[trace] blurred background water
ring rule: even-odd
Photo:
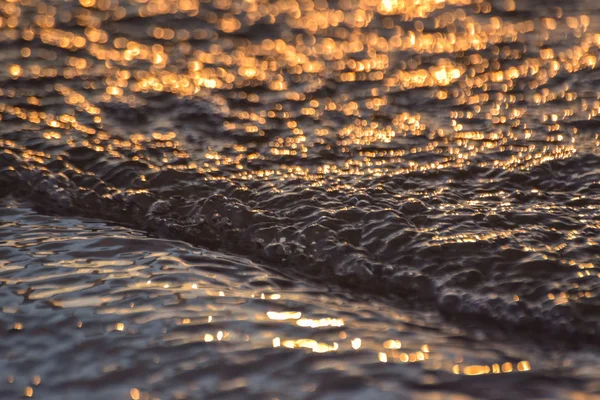
[[[7,398],[376,398],[545,398],[585,399],[600,397],[600,270],[600,105],[598,63],[600,40],[600,7],[596,1],[472,0],[343,0],[339,1],[251,0],[156,0],[0,1],[0,393]]]

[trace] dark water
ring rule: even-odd
[[[368,0],[316,1],[82,0],[78,3],[53,1],[0,1],[0,194],[2,198],[0,279],[2,391],[14,396],[126,398],[374,398],[589,398],[599,394],[600,338],[600,72],[600,5],[595,1]]]

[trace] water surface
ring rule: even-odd
[[[600,9],[596,1],[370,0],[315,1],[159,0],[5,1],[0,1],[0,179],[3,223],[1,305],[5,336],[15,342],[5,348],[8,391],[25,395],[46,390],[47,397],[69,395],[185,397],[280,397],[295,387],[299,398],[456,395],[511,399],[510,389],[533,398],[574,398],[599,392],[594,380],[600,335],[600,106],[599,85]],[[210,325],[209,315],[223,326]]]
[[[598,351],[574,350],[553,341],[539,345],[505,338],[484,330],[462,330],[440,319],[436,313],[403,310],[388,302],[356,296],[344,290],[295,279],[243,258],[199,249],[182,242],[148,237],[142,232],[106,224],[100,221],[44,216],[9,202],[0,214],[0,240],[2,244],[1,299],[0,327],[4,333],[0,346],[3,396],[14,398],[30,394],[39,398],[255,398],[384,398],[499,399],[516,397],[577,399],[598,390]]]

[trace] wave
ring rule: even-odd
[[[84,147],[65,148],[35,161],[30,150],[5,140],[0,155],[0,186],[3,194],[26,200],[43,212],[97,217],[140,228],[157,235],[215,249],[220,249],[260,259],[277,268],[287,268],[312,279],[357,290],[401,298],[419,307],[434,307],[450,317],[476,319],[513,329],[522,329],[562,337],[573,337],[596,341],[600,332],[600,289],[598,268],[593,263],[600,251],[600,181],[600,157],[590,154],[552,160],[525,171],[480,167],[443,169],[374,178],[334,178],[320,186],[302,179],[240,180],[219,178],[209,173],[165,168],[157,170],[140,161],[111,159],[104,153]]]

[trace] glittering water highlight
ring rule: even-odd
[[[456,0],[265,1],[199,0],[157,1],[83,0],[79,2],[0,1],[0,192],[8,210],[20,210],[24,219],[35,210],[43,228],[53,223],[41,214],[106,220],[145,235],[142,246],[172,246],[164,238],[188,243],[167,252],[184,266],[185,252],[215,250],[214,269],[236,264],[226,270],[233,276],[249,261],[268,268],[269,282],[285,278],[318,291],[333,287],[360,302],[378,301],[400,314],[430,315],[424,325],[445,327],[436,334],[447,339],[451,328],[473,341],[471,327],[494,343],[517,337],[533,342],[543,339],[574,347],[597,345],[600,332],[600,161],[598,73],[600,7],[591,0],[564,2]],[[20,267],[31,271],[34,279],[47,279],[32,260],[12,253],[28,235],[9,223],[6,262],[0,267],[5,290],[29,297],[28,284],[12,277]],[[506,370],[529,373],[530,359],[488,360],[472,350],[481,363],[469,365],[457,358],[441,369],[494,376]],[[340,328],[336,310],[313,319],[294,309],[270,316],[292,322],[294,329]],[[271,334],[272,349],[302,348],[317,353],[334,350],[334,342],[312,337],[288,338]],[[98,278],[92,266],[66,281],[78,297]],[[102,304],[114,302],[112,290],[102,285],[88,303],[73,303],[99,315]],[[393,360],[426,361],[427,352],[416,349],[395,354],[378,351],[381,365]],[[151,383],[135,396],[178,396],[168,384],[153,392]],[[137,255],[116,255],[130,275]],[[84,221],[70,235],[89,236],[95,230]],[[571,396],[573,388],[558,382],[555,397]],[[52,237],[40,235],[38,246],[56,251]],[[21,322],[7,314],[6,329],[13,333]],[[158,315],[171,304],[166,300],[150,305]],[[505,387],[499,378],[483,382],[481,387]],[[47,284],[50,295],[61,293],[61,284]],[[111,243],[111,229],[102,225],[102,237]],[[393,320],[376,318],[376,325],[391,327]],[[237,277],[224,287],[251,283]],[[262,332],[261,319],[251,319],[255,330]],[[152,347],[142,333],[138,345]],[[91,262],[84,249],[78,262]],[[177,297],[171,285],[161,289]],[[599,389],[583,385],[588,395]]]

